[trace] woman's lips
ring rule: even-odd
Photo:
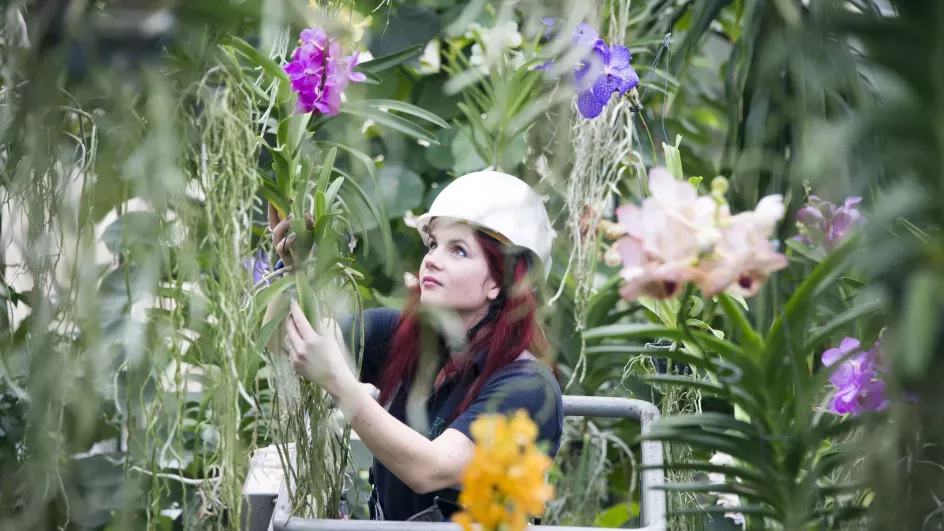
[[[440,282],[434,278],[430,276],[426,276],[422,278],[422,283],[424,287],[443,286]]]

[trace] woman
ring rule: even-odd
[[[508,414],[524,408],[539,427],[539,443],[544,441],[552,458],[559,448],[563,422],[561,390],[550,369],[539,360],[546,354],[546,341],[536,317],[538,305],[530,278],[546,280],[553,234],[542,200],[527,184],[510,175],[487,171],[461,176],[442,190],[428,213],[418,218],[417,227],[429,250],[419,267],[418,283],[403,311],[374,309],[364,312],[363,329],[350,316],[336,325],[316,332],[294,300],[286,324],[285,346],[299,375],[324,386],[351,422],[352,427],[374,456],[370,509],[372,519],[443,521],[455,510],[461,474],[475,452],[469,425],[481,414],[494,412]],[[434,341],[421,341],[428,337],[420,311],[454,322],[465,337],[457,341],[441,330]],[[359,382],[350,369],[342,338],[359,338],[363,336],[363,358]],[[274,220],[269,214],[277,251],[286,263],[290,258],[283,237],[291,222]],[[379,398],[375,399],[364,384],[379,387]]]

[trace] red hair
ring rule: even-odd
[[[476,353],[487,350],[484,369],[474,382],[454,414],[453,419],[467,409],[487,380],[498,370],[515,360],[526,350],[542,360],[547,352],[546,336],[537,319],[538,302],[529,277],[529,258],[523,254],[510,254],[509,248],[494,238],[480,231],[476,231],[477,240],[483,249],[490,275],[502,288],[500,295],[491,305],[488,316],[471,330],[468,354],[461,364],[448,359],[445,368],[446,378],[458,374],[464,378],[472,366]],[[401,383],[415,382],[422,357],[422,330],[420,300],[420,289],[417,285],[411,291],[411,295],[400,316],[378,383],[380,403],[387,404],[392,400]],[[442,342],[437,342],[435,346],[439,349]]]

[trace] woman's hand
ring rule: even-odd
[[[272,231],[273,244],[276,251],[286,266],[293,265],[293,259],[291,251],[291,246],[295,239],[295,233],[290,233],[286,238],[286,233],[291,227],[294,215],[290,215],[284,219],[280,219],[278,212],[270,202],[268,209],[268,220],[269,226]],[[310,213],[304,214],[306,228],[309,230],[314,230],[314,219]]]
[[[339,341],[334,322],[329,325],[322,324],[317,331],[309,323],[297,301],[292,300],[291,311],[286,320],[286,348],[290,354],[293,366],[299,375],[324,387],[326,391],[336,399],[347,390],[354,389],[362,391],[360,384],[354,376],[343,347]]]

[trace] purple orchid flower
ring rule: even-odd
[[[328,115],[337,115],[341,104],[341,94],[351,82],[360,82],[366,80],[366,74],[353,71],[358,62],[358,53],[348,56],[342,56],[340,44],[335,40],[331,39],[323,29],[314,27],[302,31],[300,37],[301,45],[294,51],[293,61],[285,66],[285,71],[292,83],[292,90],[297,93],[296,108],[297,113],[317,112]]]
[[[243,260],[243,266],[246,270],[251,271],[253,284],[257,284],[262,281],[264,276],[270,271],[269,258],[267,254],[262,249],[258,249],[256,253],[255,257],[247,258]]]
[[[862,351],[859,340],[847,337],[841,342],[839,347],[827,350],[822,356],[823,363],[827,368],[837,364],[829,378],[830,383],[836,388],[828,407],[831,412],[840,415],[850,414],[854,416],[870,411],[878,411],[887,407],[888,401],[885,388],[885,382],[880,378],[881,373],[887,372],[882,361],[878,342],[870,351]]]
[[[813,247],[821,247],[828,252],[836,247],[853,231],[863,223],[864,219],[861,213],[856,207],[862,201],[861,197],[854,196],[846,198],[842,206],[838,206],[833,203],[821,199],[811,194],[808,204],[799,210],[797,217],[797,225],[799,233],[792,239]]]
[[[574,30],[573,41],[575,45],[588,50],[588,57],[575,69],[574,78],[577,83],[578,99],[578,110],[586,118],[594,118],[600,114],[614,92],[618,92],[621,97],[638,85],[639,81],[638,75],[630,64],[631,56],[629,49],[618,45],[611,48],[600,38],[598,32],[588,23],[580,22]],[[546,27],[545,36],[551,39],[556,19],[549,17],[541,21]],[[541,65],[534,67],[534,70],[547,70],[553,65],[553,61],[548,61]]]
[[[590,60],[584,63],[575,73],[574,77],[580,87],[584,87],[578,95],[578,109],[584,117],[590,119],[599,115],[612,96],[614,92],[618,92],[620,97],[637,86],[639,82],[638,75],[630,64],[631,56],[629,49],[623,46],[608,47],[602,40],[598,40],[595,45]]]

